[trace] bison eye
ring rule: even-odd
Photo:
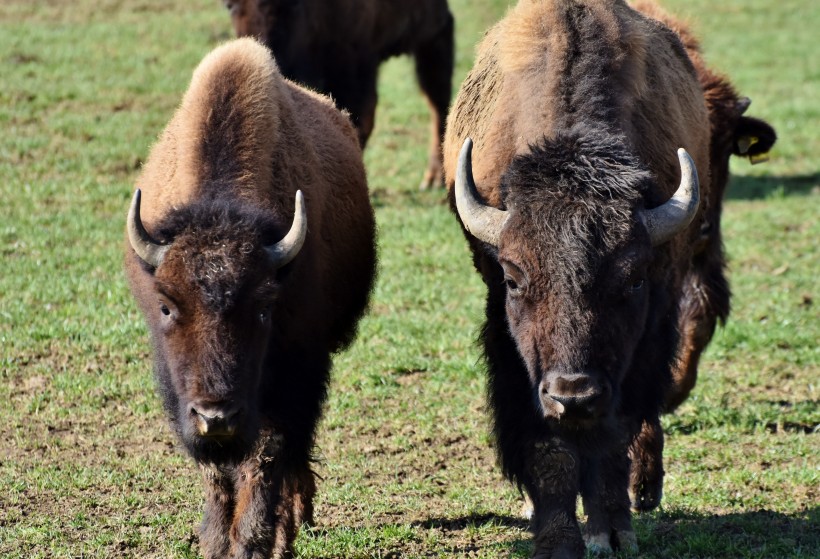
[[[171,312],[167,305],[163,303],[160,304],[160,309],[161,313],[165,316],[170,316]]]
[[[644,282],[645,283],[643,279],[639,279],[634,282],[630,287],[630,291],[633,293],[637,293],[637,292],[641,291],[644,286]]]
[[[268,323],[270,319],[271,311],[269,307],[266,307],[260,311],[258,316],[259,322],[263,324],[267,324]]]
[[[521,296],[524,292],[524,286],[517,281],[513,278],[509,276],[505,276],[504,281],[508,294],[513,297],[517,297]]]

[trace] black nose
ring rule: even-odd
[[[591,419],[598,418],[606,412],[610,404],[611,394],[608,383],[599,381],[596,375],[583,373],[550,376],[542,382],[540,387],[541,399],[547,415],[554,415],[561,419]]]
[[[237,429],[241,413],[241,408],[233,405],[217,403],[198,403],[190,405],[190,413],[193,419],[199,434],[204,437],[227,438],[233,436]]]

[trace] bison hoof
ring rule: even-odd
[[[534,506],[529,496],[525,494],[524,497],[524,501],[522,505],[520,514],[523,518],[527,520],[531,520],[534,514]]]
[[[599,534],[586,535],[584,538],[587,551],[594,557],[608,556],[612,554],[613,550],[610,543],[610,537],[608,533],[601,533]]]
[[[633,531],[629,530],[619,530],[615,532],[616,545],[620,553],[624,553],[628,555],[636,555],[638,552],[638,548],[637,537]]]
[[[629,493],[630,503],[632,512],[638,513],[651,511],[658,507],[662,499],[662,487],[651,486],[643,483],[637,490],[630,488]]]
[[[419,190],[427,190],[433,188],[442,188],[445,186],[443,174],[440,170],[428,170],[425,173],[419,185]]]
[[[611,536],[607,533],[603,533],[588,535],[584,537],[586,548],[589,554],[594,557],[605,557],[610,556],[617,550],[620,554],[633,555],[638,552],[637,537],[633,531],[625,531],[615,530]]]

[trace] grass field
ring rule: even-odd
[[[121,267],[124,220],[134,178],[155,137],[169,119],[197,63],[210,48],[231,37],[228,17],[218,0],[161,1],[157,0],[3,0],[0,4],[0,446],[0,558],[199,557],[196,531],[202,504],[198,472],[176,447],[154,391],[147,332],[125,286]],[[741,92],[755,100],[748,114],[769,120],[781,136],[768,164],[756,166],[735,160],[724,222],[734,296],[732,315],[705,355],[698,387],[676,415],[664,418],[667,436],[665,497],[661,510],[635,518],[642,558],[820,558],[820,314],[818,308],[820,261],[820,52],[816,40],[820,12],[812,0],[668,0],[665,6],[689,17],[703,39],[708,61],[729,74]],[[380,274],[369,313],[352,348],[337,357],[330,398],[319,430],[320,480],[315,526],[302,531],[296,546],[304,558],[528,557],[531,550],[519,498],[495,465],[484,401],[484,375],[476,340],[482,314],[483,285],[471,267],[467,246],[440,193],[416,191],[426,159],[427,112],[406,59],[396,59],[382,68],[376,128],[365,156],[380,232]],[[481,32],[505,12],[507,0],[449,0],[458,24],[457,85],[466,73]]]

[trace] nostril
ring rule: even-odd
[[[236,407],[193,404],[189,406],[189,413],[200,435],[207,436],[224,437],[233,435],[236,429],[240,415],[241,409]]]

